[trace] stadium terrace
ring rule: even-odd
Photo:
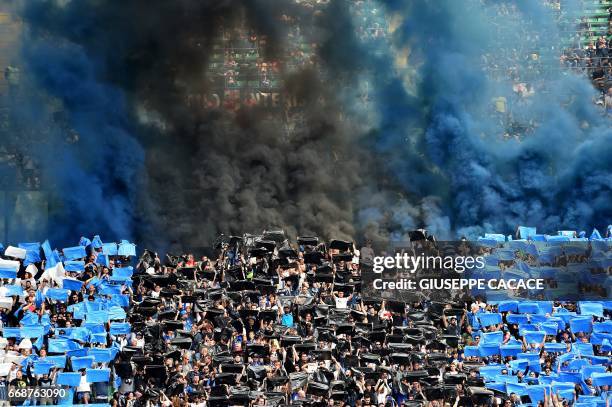
[[[4,248],[0,266],[0,299],[2,327],[0,375],[0,398],[22,402],[16,389],[49,388],[56,392],[30,394],[30,403],[71,405],[154,406],[300,405],[305,406],[549,406],[606,406],[612,379],[612,326],[610,301],[583,301],[567,302],[514,300],[496,301],[464,291],[440,290],[445,301],[406,301],[366,297],[362,291],[362,270],[375,253],[370,243],[358,248],[352,242],[303,237],[291,242],[282,231],[267,231],[261,234],[220,238],[211,253],[197,257],[190,253],[161,257],[148,249],[138,253],[132,242],[104,243],[100,237],[81,238],[76,246],[53,250],[50,242],[22,243]],[[596,232],[588,240],[601,250],[591,256],[610,256],[611,239]],[[536,230],[518,229],[516,239],[532,242]],[[502,240],[500,235],[488,235],[482,240]],[[605,270],[608,283],[611,270],[609,261]],[[487,265],[496,255],[494,251],[487,255]]]

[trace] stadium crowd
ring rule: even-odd
[[[292,245],[281,231],[269,231],[257,236],[220,238],[208,256],[162,256],[145,249],[137,260],[135,246],[129,242],[105,243],[98,237],[81,239],[78,246],[53,251],[48,241],[7,247],[0,261],[0,319],[3,327],[0,342],[0,400],[14,399],[15,388],[63,389],[46,397],[30,397],[29,405],[80,404],[122,406],[274,406],[278,405],[329,406],[594,406],[607,406],[612,378],[610,301],[560,301],[492,300],[467,291],[451,292],[442,300],[373,297],[364,287],[375,253],[370,243],[358,250],[353,243],[337,240],[326,243],[315,237],[301,237]],[[591,238],[535,235],[535,231],[526,239],[513,240],[527,246],[531,240],[588,242],[589,251],[571,258],[562,253],[564,264],[594,258],[604,275],[604,288],[611,272],[610,239],[594,233]],[[507,239],[500,235],[488,235],[482,239],[491,267],[509,270],[523,258],[533,260],[537,253],[517,250],[506,257],[496,247]],[[558,265],[560,259],[555,257],[550,264]]]

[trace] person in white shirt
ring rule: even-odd
[[[33,274],[26,269],[25,276],[20,282],[21,286],[25,289],[26,289],[27,282],[29,282],[32,289],[35,290],[37,289],[37,283],[35,279],[33,278],[34,274]]]
[[[391,392],[391,390],[387,383],[383,380],[379,380],[376,385],[376,393],[377,403],[378,405],[383,404],[383,405],[386,403],[387,397]]]
[[[158,298],[160,297],[161,287],[162,286],[156,285],[154,289],[150,294],[152,298]]]
[[[346,309],[349,301],[351,300],[353,296],[352,293],[349,297],[345,297],[343,291],[338,291],[338,294],[332,294],[333,298],[335,302],[335,305],[337,309]]]
[[[143,348],[144,348],[145,342],[142,333],[138,332],[137,334],[132,337],[131,341],[131,345],[136,347]]]
[[[89,404],[90,398],[91,387],[88,381],[87,380],[85,371],[83,371],[81,375],[81,378],[79,386],[77,388],[77,394],[79,401],[80,401],[85,404]]]

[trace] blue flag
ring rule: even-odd
[[[79,241],[79,245],[85,247],[89,246],[91,243],[91,241],[87,238],[83,236],[82,236]]]
[[[101,298],[97,298],[93,301],[86,301],[84,302],[85,308],[87,312],[88,313],[100,311],[105,311],[107,308],[105,303],[101,302]]]
[[[477,314],[479,319],[482,326],[487,327],[492,325],[496,325],[502,323],[502,318],[501,314],[497,313],[480,313],[478,314]]]
[[[517,358],[526,359],[530,361],[538,361],[539,363],[539,353],[519,353],[518,355],[517,353]]]
[[[491,344],[501,344],[503,340],[503,332],[499,331],[494,332],[482,333],[482,344],[486,345]]]
[[[49,352],[54,353],[65,353],[72,350],[77,350],[81,348],[79,344],[71,340],[63,338],[49,338],[48,343],[48,348]]]
[[[478,245],[484,247],[494,248],[498,246],[499,242],[496,240],[491,238],[487,238],[479,237],[478,240]]]
[[[64,263],[64,267],[66,272],[76,272],[78,273],[84,271],[85,263],[84,261],[65,261]]]
[[[40,336],[33,344],[33,347],[37,349],[36,350],[40,351],[44,345],[44,336]]]
[[[67,301],[70,293],[70,291],[65,289],[49,288],[46,293],[45,296],[50,299],[60,301]]]
[[[34,361],[33,369],[33,373],[41,375],[42,374],[48,374],[50,369],[55,367],[55,363],[44,360],[40,360],[35,362]]]
[[[546,331],[546,335],[556,335],[558,330],[559,330],[559,325],[555,322],[546,322],[540,325],[540,327],[545,333]]]
[[[47,356],[44,360],[48,362],[53,363],[54,367],[56,367],[62,369],[66,367],[66,356],[64,355],[57,355],[55,356]]]
[[[109,312],[106,310],[100,310],[98,311],[91,311],[86,314],[86,321],[90,323],[105,323],[109,321]]]
[[[118,322],[112,322],[110,325],[110,331],[111,335],[118,335],[129,334],[131,331],[131,326],[129,323],[125,322],[124,323]]]
[[[519,313],[528,314],[537,314],[541,312],[538,303],[534,302],[522,302],[518,304],[519,312]]]
[[[72,312],[73,314],[73,318],[82,320],[85,319],[86,312],[85,305],[83,302],[79,302],[71,305],[67,308],[68,312]]]
[[[520,239],[527,239],[537,234],[537,229],[534,227],[529,227],[519,226],[518,230],[518,234]]]
[[[545,315],[537,314],[532,314],[534,315],[529,315],[529,319],[530,323],[535,324],[545,323],[546,322],[551,318]]]
[[[66,289],[73,291],[77,291],[77,292],[81,290],[83,285],[83,282],[76,279],[68,278],[64,278],[63,281],[63,288]]]
[[[480,356],[485,357],[496,355],[500,354],[500,348],[499,344],[480,344],[478,347],[480,355]]]
[[[539,384],[546,385],[551,385],[553,381],[557,379],[557,375],[555,374],[551,374],[547,376],[545,375],[541,375],[537,378],[539,379]]]
[[[509,261],[514,260],[515,256],[514,252],[511,250],[504,249],[500,249],[495,252],[497,256],[498,259],[504,261]]]
[[[108,311],[110,320],[121,320],[126,318],[126,312],[121,307],[117,306],[113,306]]]
[[[109,262],[108,255],[104,254],[98,254],[96,258],[96,264],[106,267],[110,266],[109,265]]]
[[[583,367],[588,366],[590,365],[588,360],[583,359],[573,359],[575,360],[571,360],[568,366],[569,370],[579,370],[581,371]]]
[[[527,393],[532,403],[538,403],[541,401],[543,402],[546,395],[546,386],[538,385],[532,385],[527,387]]]
[[[529,360],[525,359],[517,359],[509,362],[511,369],[516,372],[517,371],[525,370],[529,365]]]
[[[58,263],[62,262],[62,259],[57,249],[56,249],[53,251],[54,261],[57,266]],[[45,264],[45,269],[48,269],[52,267],[50,267],[46,265]]]
[[[0,278],[14,279],[17,278],[17,272],[19,269],[19,262],[15,261],[4,260],[0,259]]]
[[[109,303],[110,305],[114,305],[122,307],[129,307],[129,295],[124,294],[122,295],[115,295],[110,298],[110,302]]]
[[[112,273],[111,278],[111,280],[118,281],[123,281],[130,280],[133,274],[133,269],[130,265],[130,267],[120,268],[115,268]]]
[[[526,392],[527,385],[522,383],[506,383],[506,393],[509,395],[513,394],[513,393],[518,395],[519,396],[527,395],[527,390]]]
[[[501,312],[517,312],[518,310],[518,301],[501,301],[498,305],[498,311]]]
[[[89,338],[90,334],[90,332],[87,328],[83,327],[76,327],[70,332],[69,337],[71,339],[75,339],[83,342],[87,342]]]
[[[2,332],[2,336],[5,338],[20,338],[21,332],[20,328],[18,327],[4,327]]]
[[[567,351],[567,345],[563,343],[545,343],[544,348],[547,352],[552,353],[563,353]]]
[[[6,296],[22,296],[24,295],[24,291],[21,285],[5,285],[6,292]]]
[[[64,248],[62,251],[65,259],[68,260],[73,260],[82,259],[86,257],[87,256],[85,247],[81,246],[74,246],[76,247],[72,247]]]
[[[573,333],[583,332],[584,333],[590,333],[593,328],[592,316],[575,316],[570,321],[570,328]]]
[[[26,325],[34,325],[39,323],[39,317],[37,313],[31,312],[29,312],[29,311],[25,313],[20,321],[21,324]]]
[[[84,348],[79,345],[78,344],[78,348],[70,350],[69,349],[66,353],[67,357],[71,358],[74,357],[86,357],[87,355],[87,348]]]
[[[43,250],[43,252],[45,256],[45,269],[48,269],[54,267],[57,263],[57,261],[56,256],[52,249],[49,241],[45,239],[45,241],[41,246]]]
[[[610,363],[610,361],[609,357],[603,356],[598,356],[584,355],[582,356],[590,360],[593,365],[605,365]]]
[[[593,331],[599,333],[612,333],[612,320],[606,320],[606,321],[599,323],[595,323],[593,326]]]
[[[41,307],[45,299],[45,298],[41,290],[39,288],[35,293],[35,304],[37,307]]]
[[[576,343],[572,343],[572,349],[582,355],[594,355],[593,346],[591,343],[584,343],[574,342]]]
[[[90,383],[104,382],[108,382],[110,379],[110,369],[106,368],[104,369],[87,369],[86,372],[87,381]]]
[[[56,338],[49,338],[48,343],[48,348],[49,352],[54,353],[65,353],[68,349],[67,339]]]
[[[109,256],[116,256],[118,253],[118,248],[116,243],[104,243],[103,246],[102,253]]]
[[[529,243],[525,240],[510,240],[509,238],[507,246],[513,250],[518,251],[525,251],[528,244]]]
[[[89,280],[88,280],[86,284],[86,288],[94,287],[96,288],[103,282],[98,277],[94,277]]]
[[[506,321],[510,324],[517,324],[521,325],[527,323],[528,323],[528,316],[523,314],[507,314],[506,317]]]
[[[540,331],[524,331],[523,335],[525,339],[528,344],[538,344],[543,342],[547,333]]]
[[[95,235],[91,243],[91,246],[95,249],[99,249],[103,247],[103,243],[99,235]]]
[[[486,379],[492,379],[496,377],[497,376],[501,375],[502,371],[506,369],[506,367],[501,365],[484,365],[486,366],[482,366],[478,369],[480,376]]]
[[[504,345],[500,347],[500,352],[502,357],[504,357],[513,356],[513,357],[522,352],[522,345]]]
[[[582,315],[588,315],[600,317],[603,317],[603,304],[601,303],[591,302],[587,302],[581,301],[580,303],[579,301],[580,313]]]
[[[563,322],[565,324],[570,322],[570,320],[576,317],[576,313],[574,312],[559,312],[556,314],[558,318],[560,318]]]
[[[26,266],[33,263],[37,263],[41,261],[40,252],[40,243],[18,243],[18,247],[26,250],[26,256],[23,263],[25,267]]]
[[[90,368],[93,364],[94,360],[94,357],[90,356],[85,356],[83,357],[71,357],[71,361],[73,370],[78,370],[86,368]]]
[[[606,373],[606,367],[601,365],[587,365],[589,366],[584,366],[581,370],[582,375],[584,380],[585,379],[590,378],[595,373]]]
[[[93,357],[95,362],[98,363],[106,363],[112,361],[114,358],[111,349],[99,348],[90,348],[88,352],[88,355]]]
[[[136,256],[136,247],[135,245],[124,240],[120,243],[118,250],[118,255],[127,257],[130,256]]]
[[[501,243],[505,242],[505,235],[501,234],[499,234],[485,233],[484,239],[491,239],[497,242],[501,242]]]
[[[106,333],[104,323],[92,322],[85,322],[83,326],[87,328],[91,333]]]
[[[36,338],[40,337],[44,335],[44,327],[41,325],[30,325],[26,326],[22,326],[20,330],[20,336],[23,338]]]
[[[63,385],[75,387],[78,387],[80,383],[81,379],[81,374],[77,372],[60,372],[57,376],[57,384],[59,385]]]
[[[107,340],[107,334],[105,333],[95,333],[90,335],[90,342],[98,344],[105,344]]]
[[[117,285],[112,285],[105,282],[103,282],[98,288],[99,293],[103,295],[110,295],[112,296],[117,295],[121,295],[122,287]]]

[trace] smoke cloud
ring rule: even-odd
[[[382,126],[397,129],[393,124],[415,122],[424,131],[415,133],[413,145],[404,142],[406,131],[381,131],[381,153],[400,182],[422,194],[440,198],[454,231],[472,236],[484,232],[512,233],[518,224],[533,225],[548,233],[567,228],[605,227],[611,216],[610,163],[612,128],[594,106],[595,91],[587,80],[559,69],[558,60],[561,34],[553,20],[553,13],[539,2],[464,2],[419,0],[387,2],[390,12],[407,16],[394,35],[393,44],[397,49],[409,47],[413,64],[418,66],[416,100],[411,102],[409,87],[379,87],[382,91],[377,101]],[[535,93],[526,98],[519,97],[512,86],[524,80],[535,87]],[[514,108],[511,116],[494,112],[492,100],[501,97]],[[526,125],[527,136],[517,139],[507,132],[515,124]],[[513,80],[512,66],[523,71],[521,81]],[[537,62],[524,58],[536,50],[540,55]],[[431,168],[414,176],[411,167]],[[501,6],[511,12],[499,16]],[[497,78],[491,73],[494,67],[499,70]],[[401,109],[394,104],[404,101]]]
[[[295,19],[303,18],[305,25],[319,24],[315,15],[289,2],[249,1],[154,1],[68,2],[64,4],[37,1],[28,3],[22,13],[32,29],[26,60],[32,68],[38,84],[62,101],[64,108],[85,127],[86,119],[93,119],[89,127],[80,129],[81,140],[78,153],[87,156],[95,150],[101,169],[115,171],[117,176],[99,177],[113,185],[116,179],[126,181],[126,188],[108,191],[128,198],[114,205],[121,214],[130,214],[129,219],[117,218],[115,213],[102,213],[98,220],[123,224],[142,242],[159,247],[165,241],[184,247],[210,244],[218,233],[258,232],[265,228],[284,228],[291,234],[317,234],[327,237],[349,237],[354,235],[354,193],[362,182],[360,165],[366,160],[352,138],[361,131],[342,118],[342,92],[335,86],[330,87],[313,68],[281,73],[288,93],[296,96],[302,105],[302,123],[288,135],[281,119],[283,112],[272,115],[264,109],[242,109],[235,113],[204,110],[187,102],[194,93],[207,93],[213,74],[206,70],[214,44],[223,30],[230,30],[245,21],[248,30],[268,37],[265,58],[277,58],[285,52],[286,27],[277,22],[284,13]],[[121,139],[103,137],[100,127],[114,117],[125,118],[116,134],[134,142],[132,146],[119,143]],[[70,179],[58,174],[65,189],[75,179],[87,180],[86,174],[77,172],[85,166],[66,161],[59,166],[60,172],[73,173]],[[330,34],[324,27],[312,35],[317,42],[325,42]],[[85,217],[88,208],[77,208],[76,218]],[[101,205],[111,204],[98,195]],[[103,160],[104,156],[115,159],[111,162]]]
[[[495,19],[496,8],[474,1],[393,0],[378,3],[374,12],[385,13],[397,28],[384,39],[363,40],[359,29],[366,17],[344,2],[333,2],[316,12],[294,2],[262,1],[49,1],[31,0],[21,10],[28,28],[22,56],[35,84],[58,101],[67,126],[61,127],[44,97],[32,96],[23,112],[50,126],[51,142],[38,150],[48,179],[53,181],[62,206],[52,217],[64,231],[127,236],[157,248],[206,246],[220,233],[258,232],[265,228],[283,228],[292,235],[316,234],[323,237],[401,238],[411,229],[424,226],[443,238],[487,232],[511,233],[518,224],[533,225],[549,233],[562,228],[586,228],[610,220],[610,126],[592,107],[593,90],[588,81],[555,68],[555,35],[534,39],[524,34],[537,25],[554,35],[556,27],[548,11],[531,2],[515,12],[521,19]],[[315,48],[310,62],[298,69],[280,71],[285,93],[300,101],[300,121],[283,121],[289,110],[284,106],[273,113],[266,109],[208,110],[190,102],[211,91],[215,77],[208,68],[221,32],[243,25],[254,34],[268,38],[264,52],[267,59],[281,59],[292,47],[288,34],[298,24]],[[524,100],[517,97],[512,80],[501,74],[497,79],[483,73],[483,64],[496,64],[496,54],[526,49],[536,43],[548,47],[551,56],[542,54],[534,94]],[[503,97],[513,108],[513,118],[495,111],[492,99]],[[506,131],[516,124],[532,123],[528,135],[518,140]],[[65,146],[67,127],[77,132],[80,142]]]

